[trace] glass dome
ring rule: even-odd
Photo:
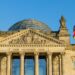
[[[47,32],[50,32],[50,28],[45,24],[36,20],[30,19],[26,20],[23,20],[19,22],[18,22],[10,27],[9,30],[10,31],[16,31],[26,29],[30,28],[40,30]]]

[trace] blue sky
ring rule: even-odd
[[[70,38],[71,42],[71,43],[75,43],[75,41],[72,36],[73,34],[73,25],[75,25],[75,0],[0,0],[0,30],[5,30],[3,31],[9,30],[7,29],[15,23],[21,20],[28,19],[28,18],[32,18],[43,22],[47,24],[51,29],[55,31],[59,29],[60,23],[59,25],[59,20],[62,15],[65,17],[66,21],[67,27],[71,36]]]

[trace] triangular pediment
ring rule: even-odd
[[[63,43],[61,41],[54,38],[49,35],[44,34],[43,32],[39,32],[38,30],[28,29],[27,30],[23,30],[16,33],[12,35],[7,37],[4,39],[0,41],[0,44],[48,44],[51,45],[49,44],[54,45],[62,45]]]

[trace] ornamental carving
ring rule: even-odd
[[[9,44],[45,44],[46,42],[46,40],[45,39],[41,39],[37,36],[36,38],[36,35],[30,33],[30,34],[20,36],[19,38],[11,40],[10,42],[9,40]]]

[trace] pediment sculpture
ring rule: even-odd
[[[47,41],[43,39],[39,39],[39,35],[38,37],[34,37],[36,36],[32,34],[26,34],[28,35],[23,35],[16,39],[11,39],[13,40],[9,41],[9,44],[45,44],[46,42]]]

